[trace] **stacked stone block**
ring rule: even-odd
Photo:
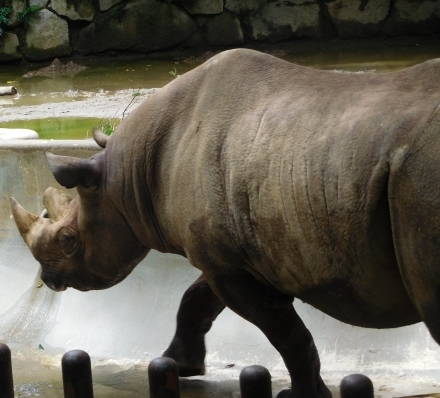
[[[412,35],[420,36],[440,34],[440,0],[217,0],[4,0],[0,6],[12,7],[9,26],[1,26],[4,32],[0,39],[0,62],[37,61],[73,55],[85,55],[118,51],[147,53],[175,48],[203,48],[214,47],[225,48],[265,42],[274,43],[299,40],[358,39]],[[30,6],[38,6],[42,8],[32,23],[19,23],[16,15]]]

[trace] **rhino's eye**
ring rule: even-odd
[[[68,255],[74,253],[77,248],[78,244],[77,238],[72,234],[66,231],[65,231],[61,233],[60,238],[60,244],[63,251]]]

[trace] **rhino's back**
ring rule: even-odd
[[[373,326],[393,326],[399,322],[408,323],[418,320],[401,281],[393,246],[387,196],[389,165],[395,150],[412,142],[434,109],[433,94],[440,91],[432,85],[432,76],[440,72],[440,63],[433,61],[397,73],[378,75],[346,75],[297,66],[266,55],[247,50],[235,50],[221,54],[187,75],[182,76],[162,91],[152,109],[163,107],[167,132],[162,147],[155,192],[158,199],[158,214],[166,236],[172,236],[196,266],[205,269],[219,266],[232,269],[244,268],[283,291],[301,298],[333,316],[348,322],[360,324],[368,322]]]

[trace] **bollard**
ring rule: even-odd
[[[176,362],[173,359],[165,357],[160,357],[151,361],[148,367],[148,374],[150,393],[150,398],[180,398],[178,367]]]
[[[64,354],[62,358],[62,372],[64,392],[64,398],[93,398],[93,391],[91,367],[91,363],[89,355],[85,352],[81,350],[73,350]]]
[[[239,377],[240,383],[241,398],[272,398],[271,376],[269,372],[265,367],[257,365],[253,365],[244,368],[241,372]]]
[[[352,374],[343,378],[340,384],[340,398],[374,398],[374,390],[372,381],[366,376],[361,374]]]
[[[8,346],[0,343],[0,398],[14,398],[14,392],[12,371],[11,356],[11,352]]]

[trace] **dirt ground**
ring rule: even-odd
[[[154,89],[141,89],[139,96],[133,98],[133,90],[122,90],[110,93],[106,92],[97,93],[77,91],[71,92],[69,96],[64,96],[56,97],[54,101],[38,105],[10,106],[5,106],[1,108],[0,117],[0,122],[6,122],[16,120],[21,120],[40,119],[50,117],[54,118],[61,117],[92,117],[107,118],[122,117],[125,109],[125,116],[134,109],[145,99],[158,90]]]

